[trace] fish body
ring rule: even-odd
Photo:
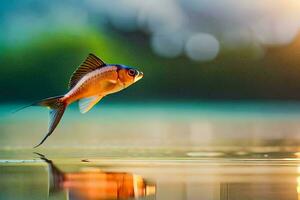
[[[117,64],[106,64],[99,58],[92,54],[89,54],[85,61],[81,64],[71,77],[69,84],[69,91],[64,95],[46,99],[31,105],[45,106],[50,108],[50,120],[48,132],[41,142],[36,147],[40,146],[52,133],[58,124],[67,106],[76,101],[79,101],[79,108],[81,113],[85,113],[87,112],[104,97],[108,95],[122,90],[126,88],[139,80],[143,77],[143,73],[131,67]]]
[[[134,69],[123,65],[108,65],[96,70],[89,73],[85,76],[66,94],[62,100],[69,104],[80,99],[96,95],[103,96],[117,92],[127,87],[142,78],[143,74],[138,71],[132,73],[137,73],[137,77],[129,76],[127,72],[130,68],[132,70]]]

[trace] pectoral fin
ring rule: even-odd
[[[87,112],[96,104],[104,97],[102,96],[98,95],[100,96],[94,96],[86,98],[83,98],[79,100],[79,106],[80,112],[84,114],[85,113]]]

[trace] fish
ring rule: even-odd
[[[156,189],[156,185],[150,182],[139,175],[126,172],[116,172],[104,171],[100,168],[91,166],[84,167],[80,164],[78,170],[76,166],[72,172],[64,171],[56,166],[54,162],[46,157],[45,155],[35,152],[36,155],[48,165],[48,193],[50,197],[65,190],[68,197],[67,199],[84,199],[88,200],[103,199],[139,199],[147,196],[147,199],[155,199]]]
[[[59,123],[67,107],[74,102],[78,101],[80,113],[86,113],[102,99],[107,95],[118,92],[128,87],[143,78],[143,72],[140,71],[132,67],[120,64],[107,64],[94,54],[90,53],[79,67],[72,73],[69,83],[69,89],[67,93],[63,95],[47,98],[32,104],[28,106],[42,106],[50,108],[49,116],[50,116],[48,131],[42,140],[34,148],[38,147],[44,143],[48,137],[52,134]]]

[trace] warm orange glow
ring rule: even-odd
[[[64,173],[64,180],[61,184],[64,190],[68,190],[70,194],[86,199],[113,199],[120,198],[141,197],[147,195],[151,195],[155,194],[155,186],[146,184],[141,176],[129,174],[130,173],[110,173],[93,170],[89,172],[88,171],[75,173]]]
[[[50,170],[49,170],[51,178],[53,181],[50,187],[50,192],[53,192],[61,190],[66,190],[67,194],[82,199],[90,200],[95,199],[115,199],[119,198],[126,199],[131,198],[142,197],[146,195],[154,195],[156,191],[155,185],[146,184],[145,180],[140,176],[129,173],[123,172],[104,172],[99,169],[94,167],[82,168],[82,171],[70,173],[64,172],[57,168],[52,161],[48,159],[43,155],[37,153],[43,161],[44,160],[49,166]]]
[[[298,176],[297,179],[297,188],[296,188],[298,196],[298,200],[300,200],[300,176]],[[297,169],[298,175],[300,172],[300,166],[298,166]]]

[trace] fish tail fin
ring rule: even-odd
[[[33,104],[29,104],[31,105],[27,105],[19,108],[15,110],[11,111],[11,114],[14,114],[22,110],[31,106],[33,106]]]
[[[47,133],[40,143],[33,148],[35,148],[39,146],[44,143],[45,140],[52,134],[54,130],[57,126],[61,119],[67,106],[67,104],[63,101],[61,100],[63,96],[55,96],[57,97],[53,97],[42,100],[36,103],[32,104],[34,106],[44,106],[50,108],[49,117],[50,117],[49,122],[48,132]]]
[[[58,192],[61,186],[61,182],[63,182],[65,178],[64,175],[64,173],[50,160],[44,155],[36,152],[33,153],[39,156],[41,160],[45,161],[48,165],[49,170],[48,171],[50,179],[49,180],[49,187],[48,192],[49,190],[49,196]]]

